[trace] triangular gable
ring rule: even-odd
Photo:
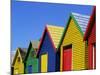
[[[17,56],[19,55],[21,59],[21,61],[23,61],[19,50],[21,49],[19,48],[18,47],[14,57],[12,64],[12,66],[14,66]]]
[[[58,45],[60,40],[63,33],[64,27],[58,26],[47,25],[48,30],[53,41],[55,47],[57,48]]]
[[[75,24],[79,30],[82,36],[84,36],[84,33],[82,29],[82,26],[78,25],[81,23],[78,22],[78,18],[77,20],[75,16],[76,15],[78,14],[74,13],[75,14],[74,16],[72,12],[70,15],[67,23],[62,36],[59,44],[57,48],[58,49],[59,49],[65,36],[67,29],[69,26],[69,24],[72,18],[74,20]],[[86,29],[86,26],[85,27]]]
[[[27,48],[20,48],[20,51],[19,49],[22,59],[23,62],[24,60],[27,52]]]
[[[88,24],[90,16],[81,14],[76,13],[72,13],[73,16],[77,22],[81,29],[83,33],[84,34],[86,30],[86,28]]]
[[[36,52],[37,54],[39,43],[41,42],[38,40],[33,40],[35,41],[31,41],[32,46]]]
[[[40,52],[40,49],[42,45],[42,43],[47,32],[48,34],[56,53],[57,47],[56,45],[59,45],[55,43],[59,43],[60,42],[54,41],[56,39],[54,37],[58,34],[55,35],[52,35],[52,34],[55,34],[53,33],[54,28],[56,29],[58,27],[59,30],[60,26],[51,26],[51,25],[48,25],[45,28],[42,36],[42,39],[40,40],[39,49],[38,49],[39,50],[38,53]],[[59,35],[61,35],[60,37],[57,38],[61,38],[62,35],[63,35],[58,33]],[[65,28],[61,27],[62,28],[62,30]],[[63,31],[59,33],[63,33]],[[61,40],[59,39],[59,41]],[[53,28],[53,27],[55,27]],[[56,30],[55,31],[56,31]],[[56,32],[55,32],[56,33]],[[38,54],[37,54],[38,55]]]
[[[30,53],[32,47],[36,55],[37,54],[38,44],[39,44],[39,42],[37,42],[37,43],[33,41],[30,42],[28,49],[24,62],[26,62],[27,59]],[[34,44],[34,43],[36,43],[36,44]],[[33,45],[35,45],[34,47]],[[34,42],[34,43],[33,42]]]
[[[47,28],[47,26],[46,26],[42,35],[42,38],[41,38],[38,50],[37,55],[37,57],[40,51],[40,49],[44,40],[44,38],[46,34],[46,32],[47,32],[49,36],[53,46],[56,52],[56,49],[54,45],[53,40],[52,40],[49,32]]]
[[[95,25],[96,15],[96,6],[94,6],[93,9],[93,11],[88,24],[84,37],[84,39],[85,41],[88,37],[92,29],[93,25]]]

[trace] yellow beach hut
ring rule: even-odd
[[[13,75],[22,74],[24,74],[24,63],[23,62],[26,54],[26,50],[28,49],[25,48],[17,48],[17,50],[15,54],[14,59],[12,65],[13,71]]]
[[[90,16],[80,14],[76,13],[71,13],[70,17],[69,18],[68,22],[64,30],[64,32],[61,39],[60,43],[58,47],[60,50],[60,71],[65,71],[78,70],[82,70],[87,68],[86,65],[86,44],[83,40],[83,36],[87,26],[89,19]]]

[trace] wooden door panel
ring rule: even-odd
[[[72,60],[72,48],[67,48],[69,49],[65,49],[63,52],[63,71],[70,71],[71,70]]]
[[[47,63],[48,58],[47,60],[47,54],[43,54],[41,57],[41,72],[47,72],[47,67],[48,61]]]

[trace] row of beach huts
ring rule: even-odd
[[[44,30],[43,34],[40,40],[32,41],[29,44],[28,48],[17,48],[13,61],[11,67],[11,73],[12,75],[23,74],[37,73],[50,72],[54,72],[61,71],[59,72],[66,71],[84,70],[96,69],[96,8],[94,5],[93,9],[92,14],[89,16],[76,13],[71,13],[69,17],[68,21],[65,28],[63,27],[56,26],[52,25],[46,25],[46,26]]]

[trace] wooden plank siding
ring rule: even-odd
[[[60,61],[59,52],[57,51],[57,47],[58,45],[63,32],[63,29],[65,28],[57,26],[47,25],[44,30],[44,32],[42,36],[42,38],[40,42],[39,50],[37,56],[39,59],[39,69],[40,67],[39,72],[52,72],[59,71],[60,65]],[[47,64],[47,70],[45,71],[41,70],[43,69],[41,56],[44,54],[47,53],[48,55],[47,62],[46,60]]]
[[[84,41],[87,41],[88,47],[88,62],[87,60],[88,66],[87,64],[88,69],[96,69],[96,6],[94,6],[93,9],[92,14],[89,21],[86,31],[84,37]]]
[[[72,45],[72,63],[71,70],[82,70],[87,69],[86,62],[86,53],[85,55],[86,51],[86,45],[87,45],[85,41],[83,41],[84,31],[85,33],[86,27],[87,25],[89,20],[89,16],[85,15],[78,14],[76,13],[72,13],[69,17],[68,23],[67,24],[64,30],[64,32],[62,38],[58,47],[59,50],[60,48],[60,58],[61,56],[60,63],[60,71],[63,71],[63,65],[62,67],[63,63],[63,47],[65,46]]]

